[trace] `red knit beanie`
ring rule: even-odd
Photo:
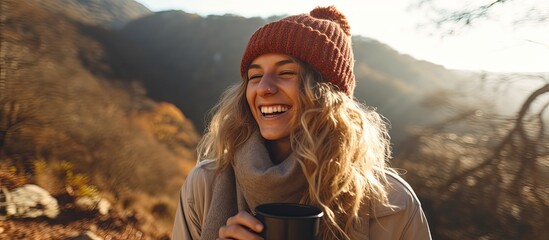
[[[355,77],[353,73],[354,58],[351,47],[351,40],[350,27],[344,15],[333,6],[328,7],[317,7],[308,14],[303,14],[287,17],[277,21],[269,23],[257,30],[250,39],[241,62],[241,74],[244,79],[249,66],[253,60],[261,55],[269,53],[279,53],[295,57],[309,64],[318,71],[330,82],[337,86],[348,95],[352,96],[355,86]]]

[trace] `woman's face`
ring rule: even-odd
[[[299,77],[300,65],[285,54],[265,54],[256,58],[251,64],[247,73],[248,82],[247,83],[246,96],[248,104],[253,116],[259,127],[261,134],[265,139],[273,141],[288,140],[290,133],[296,125],[298,101],[298,97],[300,93],[300,82]]]

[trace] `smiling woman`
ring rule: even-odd
[[[354,58],[352,53],[350,28],[344,15],[334,7],[317,7],[309,13],[291,16],[261,27],[251,37],[241,61],[241,81],[225,92],[217,106],[207,131],[200,143],[198,151],[202,160],[190,174],[181,190],[180,202],[173,229],[173,239],[261,239],[259,234],[267,227],[252,215],[258,205],[266,203],[293,203],[311,205],[322,210],[325,214],[320,223],[318,239],[431,239],[429,229],[419,202],[410,186],[384,163],[391,157],[386,125],[380,115],[359,103],[352,97],[355,85],[353,70]]]
[[[246,96],[250,110],[259,128],[261,134],[266,140],[267,149],[276,149],[271,156],[274,162],[278,163],[286,158],[291,152],[289,136],[291,131],[296,127],[297,120],[298,97],[300,93],[300,82],[298,74],[300,70],[299,64],[288,56],[280,54],[265,54],[255,59],[250,66],[248,70]]]

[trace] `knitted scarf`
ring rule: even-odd
[[[235,153],[235,158],[232,165],[218,176],[213,185],[213,193],[211,206],[206,216],[201,236],[203,240],[217,239],[219,228],[226,224],[226,220],[230,217],[235,215],[240,210],[248,211],[255,208],[258,204],[273,202],[289,202],[298,203],[305,192],[307,187],[307,182],[294,154],[292,154],[281,163],[277,165],[273,164],[269,156],[269,154],[258,132],[250,137]]]

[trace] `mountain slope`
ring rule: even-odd
[[[123,68],[124,57],[119,57],[113,48],[138,54],[123,56],[139,56],[138,51],[115,32],[76,21],[33,2],[11,0],[3,2],[3,10],[7,10],[2,23],[1,37],[2,60],[0,70],[0,171],[13,171],[31,183],[38,184],[54,195],[68,194],[66,186],[74,175],[83,176],[78,184],[93,185],[119,209],[137,211],[140,216],[140,229],[153,238],[169,233],[177,201],[177,194],[186,174],[195,162],[196,156],[194,152],[198,137],[192,123],[173,104],[156,102],[145,96],[145,90],[139,83],[123,77],[124,71],[114,69]],[[65,166],[72,166],[69,174]]]
[[[102,26],[112,28],[121,28],[128,22],[132,20],[152,13],[150,10],[138,2],[131,0],[56,0],[29,0],[35,4],[51,12],[61,16],[65,16],[83,23]]]
[[[260,26],[265,23],[265,19],[257,18],[247,19],[242,17],[229,15],[221,16],[211,16],[204,18],[198,15],[190,14],[180,11],[169,11],[157,13],[131,22],[120,32],[135,44],[142,47],[146,56],[147,65],[146,69],[136,69],[135,78],[141,80],[147,89],[149,95],[155,99],[174,103],[193,120],[197,127],[203,128],[204,120],[207,110],[213,106],[222,92],[228,85],[240,81],[238,72],[241,54],[248,37]]]

